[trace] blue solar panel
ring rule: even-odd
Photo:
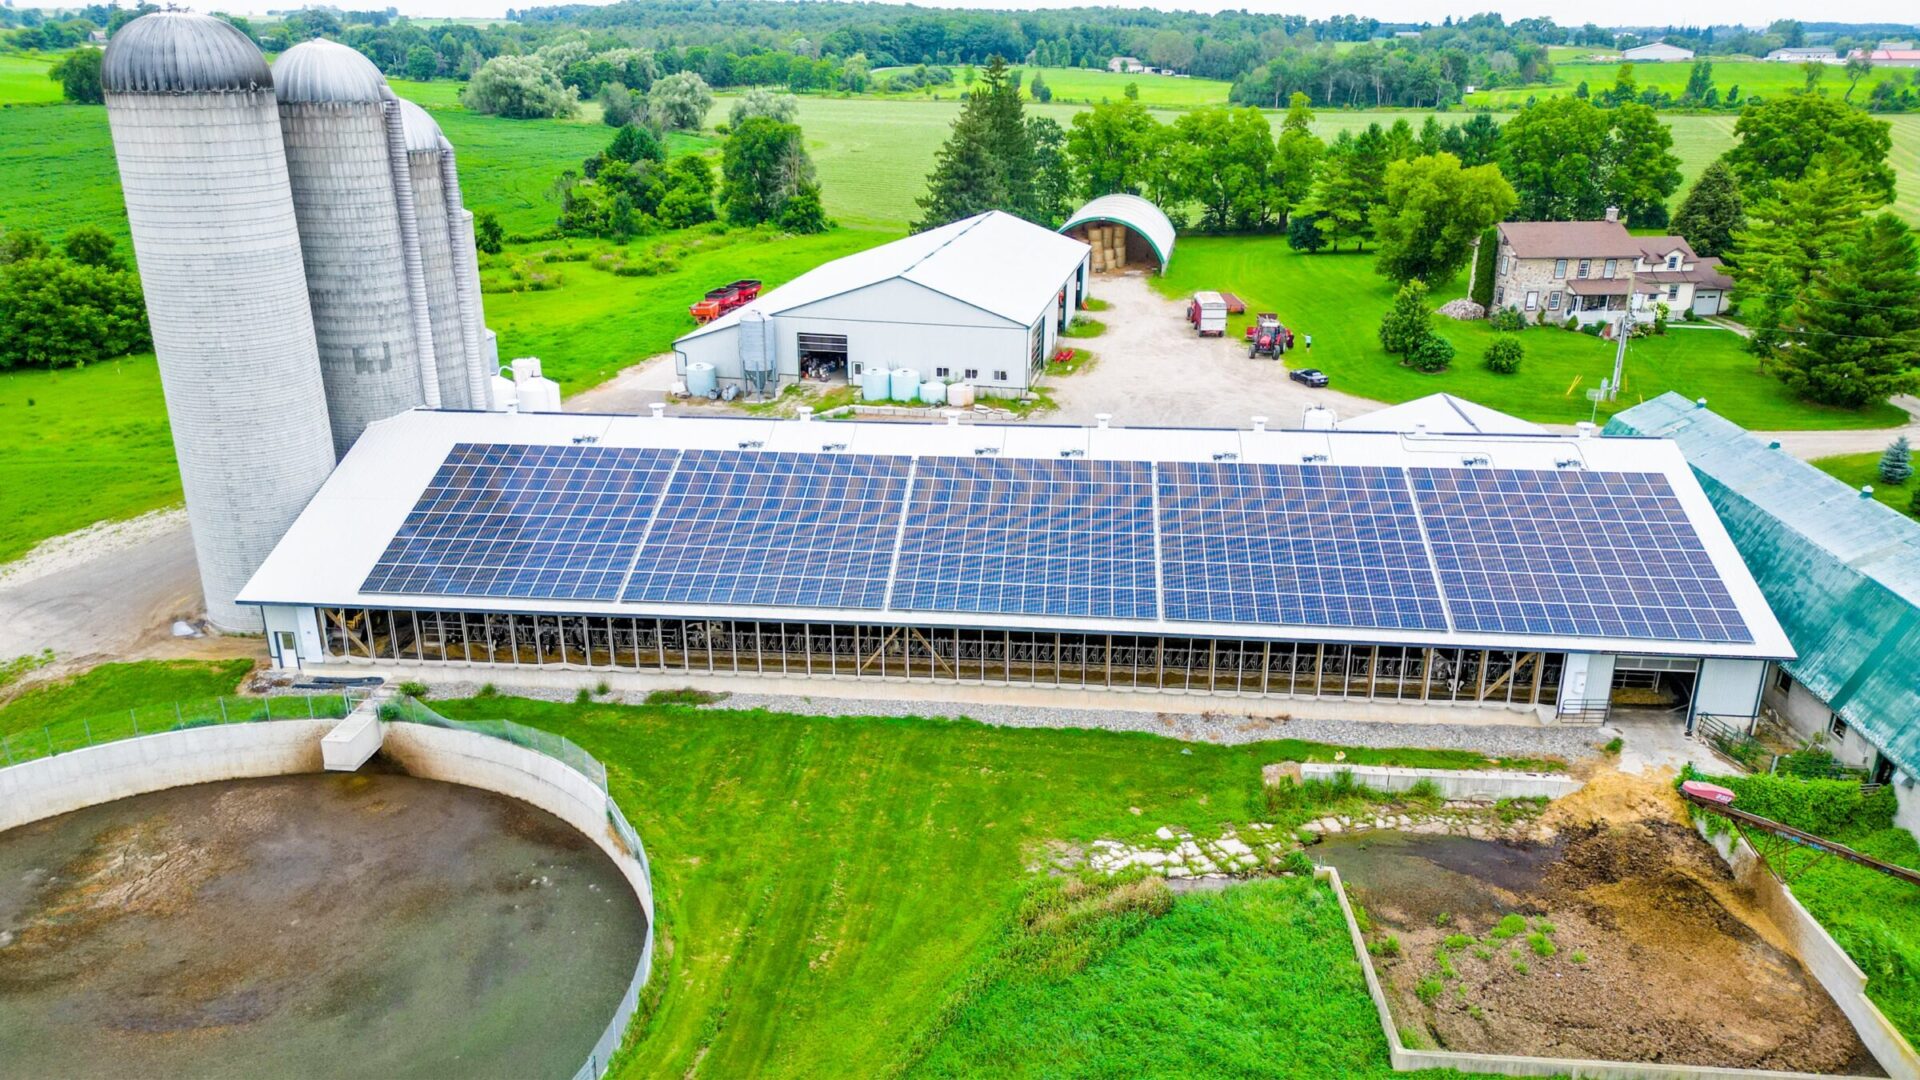
[[[1750,642],[1753,638],[1667,480],[1659,474],[1477,469],[1413,469],[1411,476],[1457,630],[1582,635],[1661,640]]]
[[[890,605],[893,610],[942,611],[1151,619],[1156,617],[1152,477],[1149,463],[1060,459],[922,458],[917,465]]]
[[[627,601],[877,609],[882,606],[911,458],[867,455],[689,450],[676,471],[622,598]]]
[[[1399,468],[1172,462],[1158,466],[1165,615],[1171,620],[1445,631],[1446,622],[1411,498]]]
[[[383,593],[605,600],[617,598],[650,509],[674,461],[675,451],[637,448],[459,444],[449,454],[361,587],[364,592]]]

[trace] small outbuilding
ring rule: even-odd
[[[1076,211],[1060,229],[1061,233],[1086,242],[1091,248],[1091,267],[1094,272],[1120,271],[1132,267],[1145,267],[1162,274],[1170,260],[1175,241],[1175,230],[1166,215],[1153,203],[1136,195],[1118,193],[1096,197]]]
[[[1087,245],[1005,212],[991,211],[826,263],[675,340],[675,369],[691,388],[736,385],[750,392],[770,392],[801,377],[859,384],[868,371],[914,372],[919,384],[967,383],[983,394],[1011,397],[1032,387],[1081,301],[1090,257]]]

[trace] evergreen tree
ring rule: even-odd
[[[1882,482],[1893,485],[1904,485],[1913,477],[1912,453],[1909,441],[1905,436],[1900,436],[1887,447],[1878,465],[1878,476]]]
[[[1671,223],[1673,230],[1686,239],[1697,254],[1703,257],[1726,256],[1732,249],[1734,236],[1746,227],[1744,205],[1731,172],[1723,161],[1715,160],[1698,178]]]
[[[1355,240],[1357,250],[1363,247],[1370,233],[1370,214],[1380,188],[1380,182],[1368,183],[1368,165],[1361,162],[1356,140],[1344,130],[1337,138],[1322,162],[1313,195],[1312,208],[1316,215],[1316,226],[1336,252],[1344,241]]]
[[[1384,317],[1379,329],[1379,335],[1383,348],[1390,354],[1407,354],[1433,335],[1428,299],[1429,291],[1425,283],[1416,279],[1406,282],[1396,293],[1393,304]]]
[[[928,179],[928,192],[917,200],[922,214],[912,227],[919,232],[997,208],[1032,219],[1044,217],[1036,189],[1035,153],[1019,90],[1002,57],[992,56],[979,84],[970,92]]]
[[[1811,168],[1802,178],[1775,183],[1770,196],[1750,208],[1748,229],[1735,235],[1736,249],[1732,262],[1739,297],[1747,304],[1744,319],[1753,332],[1748,347],[1763,358],[1772,355],[1782,341],[1781,330],[1791,319],[1795,302],[1807,289],[1820,265],[1835,258],[1854,238],[1874,200],[1858,181],[1857,174],[1843,158],[1837,168],[1829,168],[1830,158]]]
[[[1316,167],[1325,150],[1325,144],[1310,130],[1313,116],[1307,95],[1296,91],[1290,99],[1288,111],[1283,121],[1274,160],[1275,198],[1280,219],[1290,222],[1295,210],[1308,200],[1312,192]]]
[[[1797,347],[1785,351],[1786,381],[1797,391],[1817,402],[1854,408],[1877,402],[1920,385],[1920,250],[1908,225],[1889,212],[1871,219],[1837,259],[1820,264],[1802,303],[1796,305],[1797,323],[1791,332]]]
[[[1702,105],[1713,91],[1712,66],[1710,61],[1698,58],[1692,65],[1687,84],[1682,96],[1682,103],[1690,105]]]

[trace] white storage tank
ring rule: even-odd
[[[400,188],[409,181],[404,159],[397,166],[391,153],[386,84],[378,69],[354,48],[317,38],[292,47],[276,60],[274,75],[283,136],[336,452],[343,457],[367,425],[417,406],[440,404],[430,323],[419,319],[412,273],[419,272],[417,253],[409,255]]]
[[[976,389],[971,383],[953,383],[947,387],[947,396],[950,405],[965,408],[975,405]]]
[[[481,369],[477,333],[469,343],[461,312],[454,220],[450,216],[444,179],[443,136],[437,124],[418,104],[395,98],[401,117],[420,240],[420,247],[442,408],[484,408],[471,392],[472,373]]]
[[[514,359],[511,365],[517,409],[521,412],[561,412],[561,395],[557,382],[543,376],[540,359],[533,357],[523,357]]]
[[[918,396],[920,401],[933,405],[943,404],[947,402],[946,384],[938,381],[928,381],[920,384]]]
[[[920,380],[918,371],[907,368],[897,368],[892,370],[890,377],[890,397],[898,401],[911,402],[916,399]]]
[[[272,76],[258,48],[231,24],[205,15],[171,11],[146,14],[123,25],[106,48],[101,77],[124,197],[210,619],[221,630],[256,633],[264,628],[258,608],[235,605],[234,598],[325,480],[335,460]]]
[[[694,397],[709,398],[717,396],[717,373],[714,364],[703,362],[692,362],[687,365],[686,374],[686,383],[689,394]]]
[[[862,399],[866,401],[886,401],[890,395],[891,383],[891,372],[883,367],[875,366],[867,366],[861,376],[860,391]]]

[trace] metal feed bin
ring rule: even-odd
[[[743,377],[749,391],[763,395],[771,395],[777,387],[778,381],[775,350],[771,324],[764,312],[751,307],[741,313],[738,323],[737,337]]]

